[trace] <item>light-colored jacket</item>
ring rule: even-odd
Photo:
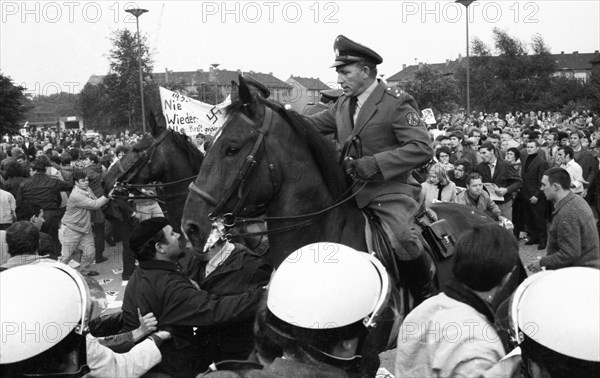
[[[67,203],[67,208],[61,223],[73,230],[83,233],[89,233],[92,227],[91,218],[91,210],[95,210],[100,208],[110,200],[104,196],[99,199],[97,199],[90,188],[85,191],[76,186],[73,189]]]
[[[121,354],[117,353],[102,345],[92,336],[88,334],[86,338],[87,359],[88,365],[91,371],[83,377],[89,378],[94,377],[139,377],[143,375],[162,360],[161,352],[153,341],[149,339],[144,340],[132,348],[129,352]]]
[[[455,202],[459,204],[465,205],[469,207],[473,207],[485,212],[492,214],[497,220],[501,214],[501,211],[494,201],[490,197],[488,193],[484,190],[479,197],[475,200],[469,195],[467,189],[459,194],[456,198]]]
[[[426,207],[429,207],[433,202],[438,200],[438,196],[439,190],[437,184],[432,184],[426,181],[421,184],[422,188],[422,195],[424,199]],[[442,202],[454,202],[456,197],[456,184],[450,180],[449,183],[442,188],[441,199]]]
[[[478,376],[490,369],[505,356],[505,352],[501,340],[493,325],[489,323],[485,316],[466,304],[453,299],[442,293],[425,301],[411,312],[405,319],[400,328],[396,355],[395,376],[400,377],[449,377],[453,376],[468,377]]]

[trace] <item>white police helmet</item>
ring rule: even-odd
[[[335,243],[323,242],[307,245],[292,253],[279,267],[273,275],[269,286],[267,306],[271,313],[284,322],[299,327],[309,329],[323,329],[344,327],[362,320],[365,327],[372,327],[384,308],[389,298],[391,286],[386,270],[376,258],[366,253],[359,252],[347,246]]]
[[[546,348],[568,357],[593,362],[600,362],[600,270],[591,268],[579,267],[572,267],[537,273],[527,279],[517,288],[511,303],[511,316],[513,337],[519,344],[523,342],[526,336],[530,339]]]
[[[106,300],[103,290],[95,280],[83,276],[65,264],[57,263],[39,263],[11,268],[0,274],[0,318],[2,333],[2,347],[0,351],[0,364],[9,364],[26,360],[50,349],[74,331],[79,334],[86,332],[88,321],[106,308]]]

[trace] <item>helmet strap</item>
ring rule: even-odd
[[[358,371],[362,360],[362,355],[356,355],[350,358],[344,358],[335,356],[318,349],[310,345],[303,345],[306,355],[322,363],[336,367],[345,371]],[[362,339],[359,343],[357,350],[359,350],[362,343]]]

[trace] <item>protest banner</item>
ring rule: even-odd
[[[215,105],[208,104],[160,87],[160,94],[162,110],[165,117],[167,128],[184,133],[189,136],[193,137],[200,133],[213,136],[224,122],[225,116],[223,108],[230,103],[230,96],[222,103]]]

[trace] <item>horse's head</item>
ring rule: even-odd
[[[197,251],[202,247],[210,231],[213,220],[225,218],[226,223],[230,221],[229,214],[240,216],[253,214],[260,210],[275,195],[282,172],[276,162],[279,152],[268,146],[279,140],[281,131],[287,129],[276,125],[284,120],[274,109],[278,105],[270,104],[250,89],[244,78],[240,76],[238,91],[239,99],[226,108],[227,120],[205,157],[197,179],[190,187],[191,192],[187,200],[182,221],[182,229]]]
[[[145,134],[119,161],[112,165],[106,173],[103,179],[105,186],[105,192],[109,192],[117,182],[142,183],[149,182],[151,176],[156,177],[160,175],[163,168],[161,164],[156,164],[153,166],[145,164],[155,156],[149,157],[149,150],[162,135],[167,132],[164,123],[159,124],[156,119],[153,112],[149,113],[148,120],[150,128],[150,132]]]
[[[275,228],[290,224],[272,217],[305,214],[332,203],[334,198],[340,198],[346,189],[346,183],[342,172],[336,164],[336,154],[331,143],[324,138],[299,114],[285,110],[280,104],[273,103],[251,89],[244,78],[239,77],[238,100],[226,109],[228,119],[207,154],[196,181],[191,185],[182,221],[182,229],[197,250],[201,249],[210,232],[213,220],[221,220],[232,226],[234,218],[252,216],[264,210],[270,218],[270,226]]]

